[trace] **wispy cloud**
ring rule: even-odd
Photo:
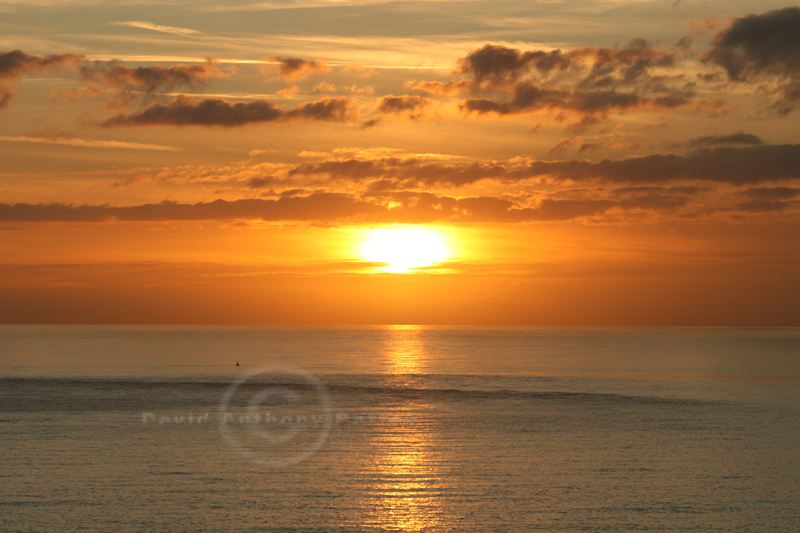
[[[227,11],[256,11],[290,9],[303,9],[314,8],[368,6],[385,3],[385,0],[297,0],[288,2],[260,2],[246,3],[238,5],[232,4],[220,5],[216,5],[205,8],[206,11],[214,12]]]
[[[119,22],[110,23],[115,26],[121,26],[138,28],[177,35],[201,35],[204,33],[197,30],[171,26],[160,25],[144,21],[117,21]]]
[[[21,142],[52,144],[57,144],[80,147],[93,148],[140,150],[169,151],[181,151],[178,149],[170,146],[130,142],[118,141],[89,140],[77,138],[55,138],[19,136],[19,137],[0,136],[0,141]]]

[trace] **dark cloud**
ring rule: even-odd
[[[6,108],[14,95],[4,84],[12,83],[23,74],[33,74],[45,70],[53,70],[63,67],[75,67],[84,56],[72,54],[55,54],[42,57],[28,54],[20,50],[14,50],[7,52],[0,52],[0,109]]]
[[[205,65],[176,65],[168,67],[159,65],[147,67],[142,66],[133,68],[127,66],[119,60],[105,61],[98,61],[82,63],[78,68],[79,73],[84,80],[109,86],[120,93],[129,95],[135,91],[147,95],[163,92],[171,92],[181,88],[194,88],[202,86],[207,80],[224,76],[223,72],[210,62]]]
[[[342,122],[355,117],[354,104],[354,99],[342,96],[337,97],[327,97],[300,105],[294,109],[285,112],[285,120],[311,121],[327,121]]]
[[[777,212],[782,211],[789,207],[789,204],[784,202],[767,200],[753,200],[748,202],[740,203],[735,207],[739,210],[749,212],[763,213],[770,212]]]
[[[743,184],[759,183],[768,181],[800,178],[800,145],[765,145],[741,148],[723,147],[696,150],[684,156],[672,154],[657,154],[620,160],[604,160],[599,162],[579,161],[535,161],[530,163],[525,173],[529,176],[549,176],[559,179],[583,180],[598,179],[611,182],[640,183],[657,183],[684,179]]]
[[[625,187],[609,189],[604,188],[580,189],[570,189],[562,190],[557,193],[558,197],[566,196],[573,197],[569,200],[586,200],[610,202],[609,207],[617,207],[628,210],[672,211],[687,204],[695,192],[695,188],[640,186],[638,187]]]
[[[719,72],[709,73],[711,74],[700,73],[696,74],[697,79],[704,82],[709,83],[719,83],[723,77],[723,73]]]
[[[672,210],[676,208],[685,206],[690,198],[686,196],[674,196],[652,192],[641,194],[636,194],[619,201],[619,206],[628,209]]]
[[[268,221],[290,220],[326,223],[351,222],[423,223],[440,221],[455,222],[486,222],[513,223],[531,221],[562,221],[601,215],[616,207],[627,208],[620,202],[601,199],[544,199],[535,207],[522,207],[509,200],[491,197],[475,197],[457,198],[416,191],[397,191],[381,194],[369,200],[335,193],[317,192],[307,196],[284,195],[277,199],[247,199],[232,201],[219,200],[207,203],[181,204],[170,202],[123,207],[53,204],[0,204],[0,222],[49,222],[162,221],[257,219]]]
[[[545,111],[568,112],[578,117],[572,127],[578,129],[592,124],[612,113],[644,108],[669,109],[689,104],[694,94],[692,85],[684,83],[679,87],[672,87],[666,77],[650,77],[649,70],[656,67],[674,67],[678,60],[678,52],[656,49],[647,41],[635,39],[625,48],[583,47],[564,52],[522,51],[499,46],[489,45],[471,53],[461,61],[459,71],[473,75],[476,83],[469,85],[475,93],[492,91],[512,94],[511,98],[471,98],[460,102],[460,109],[466,113],[512,115]],[[535,81],[517,80],[531,71],[541,74],[569,69],[573,73],[581,71],[574,86],[544,86]],[[444,85],[440,86],[423,86],[430,91],[450,92],[450,88]],[[628,90],[619,90],[624,86],[633,87]],[[419,82],[414,88],[424,89]]]
[[[711,189],[710,187],[700,186],[674,186],[667,189],[666,190],[671,193],[674,193],[690,195],[691,196],[710,191]]]
[[[800,188],[782,187],[754,187],[740,192],[740,195],[751,199],[737,205],[736,208],[742,211],[758,213],[781,212],[797,205],[797,201],[786,201],[800,197]]]
[[[424,114],[426,109],[432,102],[426,97],[414,95],[402,95],[400,96],[388,95],[378,99],[375,107],[376,115],[371,119],[363,123],[362,127],[372,127],[379,123],[384,117],[388,116],[405,117],[410,120],[414,121],[420,119]]]
[[[746,145],[757,146],[763,144],[763,140],[759,137],[755,135],[742,132],[738,132],[729,135],[713,136],[706,136],[692,139],[685,144],[691,147],[699,147],[723,145]]]
[[[712,39],[712,48],[704,53],[703,58],[708,61],[724,68],[731,80],[740,81],[764,74],[783,76],[800,76],[800,7],[788,7],[760,15],[751,14],[733,20],[730,27],[715,34]]]
[[[318,193],[305,197],[284,197],[277,200],[257,199],[246,199],[228,202],[221,200],[206,203],[182,204],[171,202],[124,207],[94,206],[75,206],[63,204],[0,204],[0,221],[31,221],[101,222],[110,220],[129,221],[221,220],[247,219],[276,220],[334,220],[382,213],[384,208],[342,195],[330,193]]]
[[[395,166],[394,163],[401,160],[394,158],[379,160],[362,160],[350,158],[342,160],[329,160],[318,163],[307,163],[299,165],[288,172],[290,177],[298,175],[313,175],[317,174],[327,175],[334,179],[342,179],[352,181],[358,181],[369,178],[376,177],[383,174],[391,167]]]
[[[568,189],[555,192],[528,206],[511,199],[486,196],[470,197],[456,197],[416,190],[376,190],[364,197],[298,188],[282,191],[279,198],[244,199],[233,201],[220,200],[190,204],[169,202],[121,207],[90,205],[75,206],[64,204],[0,204],[0,222],[104,222],[108,221],[147,222],[211,220],[233,221],[238,220],[299,221],[328,224],[345,223],[400,223],[463,222],[508,223],[562,221],[610,216],[619,220],[631,211],[648,211],[654,213],[670,213],[689,205],[690,196],[707,189],[691,187],[643,187]],[[791,203],[773,198],[755,198],[737,205],[737,209],[746,212],[763,212],[782,211],[790,207]],[[784,199],[791,195],[785,192],[780,196]]]
[[[788,102],[792,103],[796,103],[800,102],[800,82],[794,82],[784,85],[782,88],[783,94],[783,98]]]
[[[6,89],[0,87],[0,110],[7,106],[13,97],[12,93]]]
[[[780,200],[791,199],[800,196],[800,188],[781,187],[763,188],[751,188],[742,192],[742,194],[756,200]]]
[[[284,58],[275,56],[271,56],[264,59],[278,63],[278,74],[286,81],[290,83],[297,81],[313,73],[326,73],[331,70],[323,60],[310,60],[299,58]]]
[[[55,54],[42,57],[28,54],[20,50],[14,50],[9,52],[0,52],[0,80],[10,80],[15,79],[23,74],[32,74],[44,70],[77,65],[83,56],[72,54]]]
[[[509,177],[509,170],[505,165],[491,163],[487,164],[473,163],[461,165],[451,165],[427,162],[412,158],[408,159],[392,157],[378,159],[362,160],[353,158],[338,160],[329,160],[316,163],[306,163],[289,170],[289,176],[306,175],[326,175],[335,180],[352,181],[363,181],[380,178],[405,181],[405,183],[395,184],[394,188],[407,186],[447,184],[452,185],[462,185],[489,178],[504,179]]]
[[[712,47],[702,55],[704,60],[724,68],[730,80],[736,82],[768,80],[778,80],[782,85],[773,93],[779,95],[775,107],[781,114],[788,114],[796,105],[800,104],[800,73],[800,7],[789,7],[782,9],[759,15],[751,14],[733,20],[730,26],[714,35],[712,39]]]
[[[677,92],[673,94],[651,98],[630,92],[606,91],[570,91],[549,87],[540,87],[529,82],[520,82],[515,85],[513,98],[509,101],[490,98],[478,98],[466,99],[459,104],[459,108],[466,113],[512,115],[550,111],[568,112],[576,117],[577,121],[572,124],[573,129],[579,129],[606,117],[612,112],[621,112],[643,108],[656,109],[669,109],[685,105],[690,102],[690,94]]]
[[[587,216],[591,216],[604,213],[619,204],[612,201],[606,200],[566,200],[546,199],[541,202],[537,208],[526,210],[530,220],[553,221],[563,221]]]
[[[684,47],[673,49],[658,49],[644,39],[634,37],[626,47],[580,47],[564,52],[560,50],[546,51],[539,50],[525,51],[490,44],[472,52],[458,62],[457,72],[470,75],[479,83],[485,80],[496,83],[513,82],[528,74],[538,77],[556,72],[572,70],[574,74],[580,74],[579,88],[609,88],[621,83],[630,84],[646,77],[650,69],[661,67],[674,67],[679,61]],[[587,67],[589,72],[581,72]]]
[[[680,61],[681,57],[686,51],[686,47],[680,44],[675,49],[656,49],[652,43],[640,38],[633,38],[626,48],[592,47],[580,48],[572,50],[567,53],[577,59],[589,59],[592,63],[592,68],[588,75],[582,79],[578,86],[585,88],[598,88],[611,87],[621,84],[629,85],[639,81],[648,79],[652,68],[674,68]]]
[[[270,101],[258,100],[251,102],[231,102],[216,98],[195,99],[180,95],[167,104],[156,103],[141,112],[127,115],[121,114],[100,123],[103,127],[129,126],[173,125],[180,126],[214,126],[233,127],[256,123],[287,121],[332,121],[341,122],[354,117],[353,102],[347,97],[328,97],[302,104],[291,110],[283,110]]]
[[[778,91],[778,100],[773,107],[781,114],[785,115],[789,114],[794,107],[800,105],[800,82],[790,82],[781,86]]]
[[[582,143],[579,148],[578,151],[579,154],[588,151],[592,151],[604,148],[606,146],[601,143]]]
[[[514,81],[521,75],[526,73],[533,67],[549,70],[557,67],[563,69],[569,66],[569,60],[565,59],[560,50],[548,52],[538,50],[525,52],[501,46],[488,44],[483,47],[470,53],[458,62],[457,72],[470,75],[478,82],[488,79],[494,81]]]
[[[606,200],[543,199],[535,208],[519,207],[513,202],[505,199],[490,197],[478,197],[456,198],[420,192],[403,191],[385,194],[384,198],[402,206],[391,210],[401,217],[398,221],[418,223],[440,221],[513,223],[537,221],[564,221],[600,215],[617,206],[617,202]]]
[[[567,106],[567,101],[571,95],[569,91],[548,87],[542,88],[528,82],[523,82],[515,85],[513,101],[502,101],[486,98],[477,98],[467,99],[461,102],[460,107],[464,112],[481,114],[494,113],[501,115],[508,115],[554,108],[562,109]]]
[[[676,186],[670,187],[648,186],[637,186],[633,187],[621,187],[613,189],[612,192],[617,195],[640,194],[650,194],[657,193],[685,195],[693,196],[703,192],[706,192],[711,189],[707,187],[689,186]]]
[[[247,187],[253,189],[258,189],[263,188],[271,184],[275,181],[273,177],[269,176],[264,177],[254,177],[247,181]]]
[[[430,100],[422,96],[406,95],[399,96],[387,95],[379,99],[376,108],[379,113],[384,114],[406,115],[413,120],[422,116],[426,107],[430,105]]]
[[[294,188],[292,189],[288,189],[281,192],[280,196],[284,197],[285,196],[296,196],[310,194],[314,191],[308,191],[307,189],[299,188]]]
[[[477,96],[460,102],[460,109],[467,113],[507,115],[543,112],[555,112],[557,121],[567,122],[570,129],[577,130],[589,127],[612,114],[638,109],[670,109],[689,104],[695,96],[694,83],[687,82],[682,74],[669,74],[690,51],[684,41],[673,47],[659,48],[642,38],[634,38],[624,47],[582,47],[564,51],[522,50],[489,44],[470,53],[458,63],[457,72],[469,75],[472,79],[444,82],[418,82],[409,88],[424,94],[450,96],[469,92]],[[667,72],[655,72],[658,68]]]
[[[398,187],[433,186],[439,185],[462,186],[486,179],[492,179],[502,182],[511,182],[533,178],[581,181],[598,180],[613,183],[645,184],[687,180],[722,182],[734,184],[752,184],[778,180],[800,179],[800,144],[794,145],[767,145],[740,147],[721,146],[694,150],[685,155],[671,154],[653,154],[645,156],[595,162],[583,160],[560,161],[535,160],[523,165],[510,165],[499,163],[450,164],[392,157],[364,160],[354,159],[330,160],[299,165],[289,171],[289,176],[304,175],[326,175],[332,179],[349,181],[396,180],[392,185]]]

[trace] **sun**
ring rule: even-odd
[[[449,249],[445,246],[443,237],[432,230],[416,229],[374,229],[369,232],[368,237],[361,250],[363,258],[371,262],[388,264],[382,271],[397,273],[408,272],[413,269],[430,266],[443,261],[449,256]]]

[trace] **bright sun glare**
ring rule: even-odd
[[[445,245],[442,236],[432,231],[423,229],[376,229],[370,231],[368,238],[362,248],[362,255],[367,261],[387,264],[383,271],[397,273],[406,272],[415,268],[426,267],[442,261],[448,257],[449,251]]]

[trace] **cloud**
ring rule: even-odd
[[[669,48],[657,48],[645,39],[633,38],[626,47],[582,47],[569,50],[533,50],[527,51],[489,44],[471,52],[458,62],[457,73],[470,75],[472,79],[410,82],[405,85],[407,89],[428,95],[449,96],[471,93],[477,95],[492,93],[511,95],[511,99],[487,97],[473,98],[462,101],[459,107],[467,113],[511,115],[541,111],[569,111],[577,116],[584,126],[603,118],[610,112],[641,108],[668,109],[688,104],[694,95],[693,85],[684,81],[681,75],[672,76],[652,74],[657,69],[673,70],[687,53],[685,44]]]
[[[791,206],[787,203],[778,201],[760,200],[752,200],[754,201],[744,202],[739,204],[735,207],[741,211],[761,213],[774,212],[782,211]]]
[[[780,91],[783,101],[790,106],[793,106],[800,103],[800,82],[793,82],[783,85],[780,89]]]
[[[656,154],[619,160],[604,160],[599,162],[579,161],[532,161],[524,173],[530,176],[549,176],[563,180],[578,180],[596,179],[612,182],[641,183],[657,183],[684,179],[741,184],[759,183],[768,181],[794,179],[800,178],[800,145],[766,145],[740,148],[722,147],[695,150],[684,156],[673,154]]]
[[[522,164],[484,163],[446,164],[411,158],[388,157],[367,159],[332,159],[316,163],[302,163],[288,171],[288,176],[307,175],[326,175],[331,179],[348,181],[395,180],[394,187],[437,186],[462,186],[490,179],[506,183],[537,178],[581,182],[596,180],[612,183],[646,184],[690,180],[729,183],[739,185],[761,183],[771,181],[800,179],[800,144],[792,145],[768,145],[737,147],[724,146],[692,150],[687,155],[671,154],[654,154],[624,159],[594,162],[586,160],[532,160]]]
[[[471,75],[478,83],[486,79],[497,81],[514,81],[522,74],[527,72],[532,65],[536,65],[540,62],[549,66],[548,70],[557,66],[564,69],[567,65],[562,57],[560,49],[551,52],[537,51],[522,52],[518,49],[514,49],[488,44],[483,47],[470,53],[458,62],[457,72]]]
[[[742,194],[756,200],[777,200],[792,199],[800,196],[800,188],[781,187],[763,188],[751,188],[742,192]]]
[[[781,114],[788,114],[800,101],[800,19],[800,7],[788,7],[760,15],[750,14],[733,20],[729,27],[715,34],[712,39],[712,47],[703,54],[703,60],[724,68],[730,81],[737,82],[768,80],[778,80],[783,83],[774,93],[779,95],[776,107]]]
[[[258,189],[263,188],[271,184],[276,180],[271,176],[267,176],[265,177],[256,177],[252,178],[247,181],[247,187],[251,189]]]
[[[209,60],[208,64],[176,65],[168,67],[158,65],[147,67],[128,67],[120,60],[98,61],[82,63],[78,68],[78,72],[86,82],[98,83],[111,87],[125,99],[129,99],[138,93],[142,93],[146,96],[158,93],[171,92],[181,88],[195,88],[203,86],[209,79],[224,77],[224,73]]]
[[[719,145],[748,145],[757,146],[763,144],[763,140],[759,137],[755,135],[742,132],[738,132],[729,135],[713,136],[707,136],[691,139],[686,144],[691,147],[701,147]]]
[[[178,149],[170,146],[141,143],[120,141],[96,140],[76,138],[50,137],[12,137],[0,136],[0,141],[23,142],[51,144],[56,144],[79,147],[92,148],[120,149],[133,150],[168,151],[179,151]]]
[[[764,74],[783,76],[797,76],[800,72],[800,7],[789,7],[760,15],[750,14],[734,20],[728,28],[715,34],[712,39],[712,48],[704,53],[703,58],[708,61],[724,68],[731,80],[740,81]]]
[[[299,93],[300,89],[297,85],[293,85],[289,87],[281,90],[277,90],[275,94],[285,96],[292,96]]]
[[[515,83],[513,99],[509,100],[502,100],[491,98],[476,98],[466,99],[459,103],[459,109],[468,114],[475,113],[479,115],[494,114],[502,116],[535,113],[543,111],[555,111],[568,112],[578,120],[570,125],[572,129],[580,129],[608,116],[612,112],[622,112],[639,109],[671,109],[689,104],[691,95],[681,92],[649,98],[632,92],[604,91],[571,91],[549,87],[541,87],[529,82]],[[566,118],[562,116],[558,118],[562,121]]]
[[[180,94],[167,104],[155,103],[141,112],[132,114],[120,114],[99,124],[104,127],[168,125],[183,126],[211,126],[234,127],[256,123],[306,121],[322,121],[341,122],[354,118],[353,101],[345,97],[328,97],[302,104],[292,110],[285,110],[266,100],[258,100],[248,103],[239,101],[232,103],[222,99],[214,98],[194,99]]]
[[[426,107],[431,103],[429,99],[420,96],[406,95],[399,96],[387,95],[378,100],[377,108],[378,112],[385,114],[409,114],[412,119],[418,118]]]
[[[79,72],[85,80],[100,82],[122,90],[140,89],[149,92],[174,90],[180,87],[188,86],[214,78],[219,78],[225,75],[215,66],[211,60],[205,65],[196,64],[192,65],[176,65],[168,67],[157,65],[150,67],[127,67],[122,61],[116,60],[104,61],[98,60],[80,65]]]
[[[463,100],[459,106],[464,113],[511,115],[554,111],[558,122],[573,121],[568,124],[571,129],[583,129],[613,114],[638,109],[669,109],[689,104],[694,96],[694,84],[686,82],[681,75],[655,74],[656,69],[669,71],[675,68],[687,53],[685,43],[669,48],[657,48],[645,39],[635,38],[625,47],[582,47],[564,51],[531,50],[527,51],[490,44],[471,52],[458,63],[457,72],[470,75],[473,79],[442,82],[419,82],[409,87],[424,94],[450,96],[470,92],[477,95],[499,93],[503,97],[483,96]]]
[[[417,91],[427,95],[452,96],[473,92],[478,92],[480,89],[480,85],[472,80],[452,80],[447,82],[431,81],[408,82],[403,86],[410,91]]]
[[[333,220],[382,211],[379,206],[370,206],[344,195],[328,193],[318,193],[307,197],[284,197],[277,200],[245,199],[231,202],[220,200],[206,203],[182,204],[171,202],[124,207],[94,206],[89,205],[75,206],[64,204],[0,204],[0,221],[31,221],[101,222],[110,220],[131,221],[213,220],[255,219],[268,220]]]
[[[271,221],[302,221],[327,223],[352,222],[422,223],[440,221],[490,222],[511,223],[530,221],[560,221],[601,214],[619,204],[606,200],[559,200],[545,199],[535,208],[521,208],[509,200],[489,197],[454,198],[422,192],[403,191],[389,194],[373,202],[338,193],[316,192],[308,196],[282,196],[277,199],[245,199],[234,201],[218,200],[206,203],[182,204],[171,202],[123,207],[88,205],[77,206],[65,204],[0,204],[0,222],[104,222],[116,220],[133,222],[150,221],[229,220],[245,219]]]
[[[422,96],[408,95],[395,96],[393,95],[388,95],[378,99],[375,109],[378,115],[372,119],[364,123],[365,127],[375,126],[382,118],[388,115],[405,117],[413,121],[420,119],[424,114],[427,107],[432,103],[429,99]]]
[[[323,81],[312,88],[311,93],[314,94],[332,94],[338,92],[347,94],[366,95],[370,95],[374,93],[374,88],[371,86],[364,86],[360,87],[356,85],[348,86],[343,85],[339,86]]]
[[[379,73],[377,69],[365,66],[366,65],[350,63],[345,65],[341,67],[341,72],[344,74],[349,74],[354,73],[358,74],[362,78],[368,78]]]
[[[653,193],[676,195],[686,195],[693,196],[713,189],[709,187],[701,186],[673,186],[669,187],[655,186],[633,186],[631,187],[621,187],[612,189],[613,194],[620,196],[642,194],[655,194]]]
[[[555,73],[570,71],[579,77],[578,87],[587,88],[608,88],[621,83],[630,84],[647,76],[649,70],[660,67],[670,68],[676,66],[683,52],[681,48],[656,49],[652,43],[640,38],[633,38],[626,47],[580,47],[563,52],[559,50],[546,51],[540,50],[523,51],[502,46],[488,44],[459,60],[457,72],[471,75],[478,84],[485,80],[498,84],[512,82],[529,73],[535,78]]]
[[[288,83],[293,83],[302,79],[311,74],[322,73],[327,73],[331,70],[324,60],[310,60],[299,58],[285,58],[274,56],[270,56],[263,59],[278,64],[278,74]]]
[[[6,89],[0,87],[0,109],[7,107],[13,97],[12,93]]]
[[[7,107],[13,97],[13,93],[4,85],[14,82],[23,74],[33,74],[45,70],[53,70],[64,67],[75,67],[84,56],[72,54],[55,54],[42,57],[28,54],[20,50],[14,50],[7,52],[0,52],[0,109]]]
[[[339,89],[343,92],[348,94],[365,95],[372,95],[375,91],[373,86],[362,86],[360,87],[355,84],[351,86],[340,86]]]
[[[118,21],[110,24],[116,26],[121,26],[145,29],[159,32],[185,36],[188,35],[201,35],[204,33],[196,30],[178,27],[160,25],[144,21]]]
[[[676,208],[685,206],[689,200],[689,196],[675,196],[648,191],[637,194],[634,194],[626,198],[619,201],[619,206],[628,209],[672,210]]]
[[[464,112],[481,114],[494,113],[501,115],[509,115],[545,109],[563,108],[567,105],[566,101],[572,94],[568,91],[551,87],[542,88],[528,82],[523,82],[515,86],[513,100],[509,102],[486,98],[476,98],[463,100],[459,106]]]
[[[604,213],[616,205],[614,202],[607,200],[562,200],[546,199],[541,202],[537,208],[528,210],[526,214],[528,219],[532,220],[549,221],[562,221],[567,220]]]
[[[786,201],[800,197],[800,188],[780,187],[760,187],[758,188],[751,188],[741,192],[740,195],[750,198],[750,200],[739,204],[735,207],[743,211],[765,213],[772,212],[779,212],[791,208],[793,204],[797,204],[797,201],[791,202]]]
[[[190,204],[171,202],[115,207],[104,205],[34,204],[0,204],[0,222],[105,222],[109,221],[142,222],[225,220],[295,221],[330,224],[397,223],[510,223],[584,220],[623,221],[631,218],[640,219],[642,212],[686,215],[692,197],[712,189],[697,186],[675,187],[640,186],[615,188],[575,188],[536,193],[534,197],[524,195],[518,198],[483,196],[456,197],[418,190],[373,190],[362,196],[297,187],[277,192],[271,189],[265,198],[228,201],[220,200]],[[772,192],[740,193],[750,199],[733,208],[743,212],[764,213],[789,210],[798,202],[785,201],[800,196],[800,189],[774,188]],[[264,189],[278,180],[267,174],[250,178],[246,186],[253,190]],[[148,180],[145,175],[114,184],[120,186]]]
[[[318,84],[314,86],[311,92],[315,94],[322,93],[335,93],[337,90],[337,86],[323,81]]]
[[[67,66],[75,67],[80,60],[84,56],[72,54],[55,54],[42,57],[28,54],[20,50],[15,50],[8,52],[0,52],[0,80],[13,80],[23,74],[33,74],[43,70],[51,69],[55,69]]]

